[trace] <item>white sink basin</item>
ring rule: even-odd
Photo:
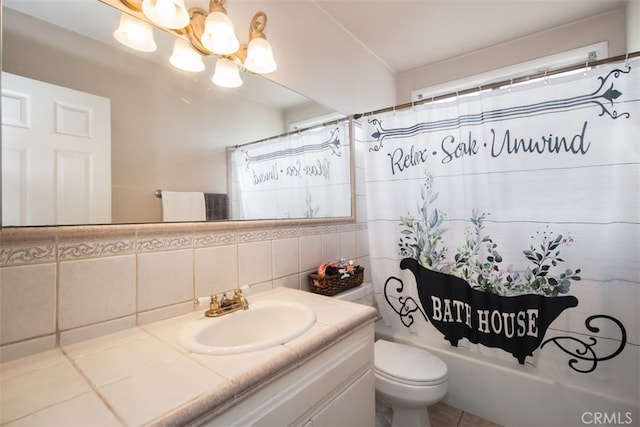
[[[300,336],[312,327],[315,322],[315,313],[308,307],[302,304],[288,301],[270,300],[251,302],[248,309],[243,311],[238,311],[215,318],[202,317],[185,325],[179,333],[178,341],[181,346],[190,351],[203,354],[217,355],[243,353],[267,348],[285,343]]]

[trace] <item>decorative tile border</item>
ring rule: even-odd
[[[171,250],[180,249],[192,248],[193,246],[194,239],[192,235],[177,235],[169,236],[161,235],[159,236],[152,236],[139,238],[137,241],[137,252],[141,253],[150,252]]]
[[[194,247],[201,248],[237,244],[238,240],[237,233],[233,232],[221,232],[219,233],[196,233],[194,237]]]
[[[135,253],[136,248],[135,239],[121,239],[123,240],[99,241],[67,242],[58,244],[58,260],[62,261],[111,256],[121,255]]]
[[[306,235],[317,235],[334,234],[342,232],[341,225],[335,224],[328,225],[324,225],[319,227],[313,227],[307,230],[310,230]]]
[[[315,227],[302,227],[300,230],[300,237],[321,235],[325,233],[326,228],[323,226],[319,226]]]
[[[23,265],[37,263],[56,262],[55,243],[36,244],[30,241],[28,246],[2,246],[0,249],[0,267]]]
[[[263,241],[272,239],[273,234],[271,229],[254,229],[256,230],[242,231],[238,233],[238,243],[245,243]]]
[[[353,232],[358,230],[358,224],[354,224],[356,223],[352,224],[345,224],[339,225],[340,231],[343,232]]]
[[[281,228],[273,229],[272,232],[272,237],[275,241],[275,239],[279,239],[294,238],[299,237],[299,230],[296,226],[296,228]]]
[[[36,227],[16,227],[0,228],[0,267],[114,256],[137,253],[238,244],[268,240],[320,235],[366,229],[366,223],[356,223],[353,218],[326,220],[231,221],[219,223],[177,223],[80,226]]]

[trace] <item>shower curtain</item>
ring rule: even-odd
[[[349,216],[351,212],[350,191],[350,157],[349,124],[346,120],[340,122],[286,135],[260,142],[249,144],[229,150],[232,219],[269,219]]]
[[[447,342],[454,351],[481,353],[492,360],[517,367],[524,363],[547,377],[576,383],[593,381],[617,396],[637,402],[640,330],[640,60],[636,59],[519,85],[509,84],[502,88],[360,118],[356,154],[363,156],[371,274],[378,305],[388,325],[417,335],[422,341],[440,346]]]

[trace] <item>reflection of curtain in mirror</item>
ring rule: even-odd
[[[233,219],[303,218],[347,216],[351,215],[351,204],[349,130],[348,120],[339,123],[291,134],[261,142],[245,145],[229,151],[230,173],[231,214]]]

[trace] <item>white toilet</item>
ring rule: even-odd
[[[446,364],[440,359],[426,350],[404,344],[379,339],[375,343],[374,355],[376,399],[379,403],[392,409],[392,427],[399,426],[430,426],[430,422],[427,408],[441,400],[446,394],[448,389]],[[358,287],[339,294],[334,297],[373,306],[372,284],[366,283]]]

